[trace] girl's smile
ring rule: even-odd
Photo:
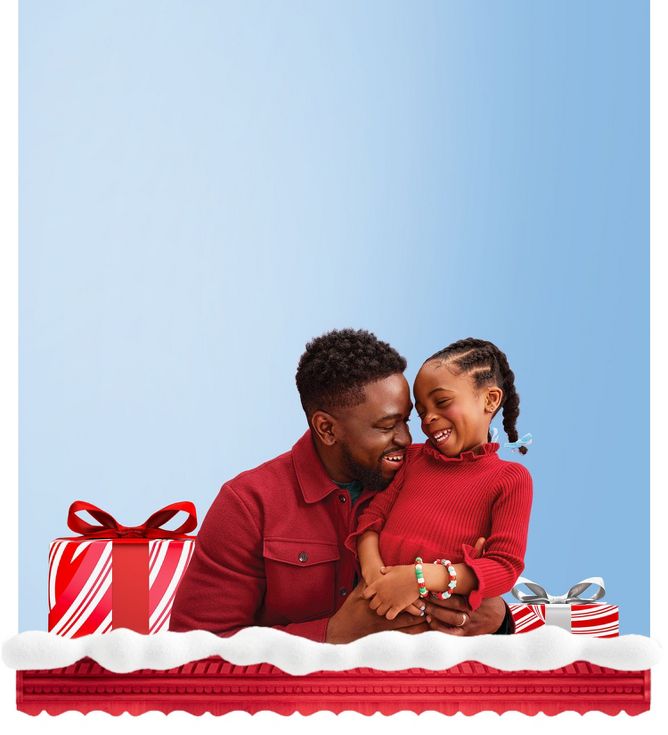
[[[430,435],[430,438],[436,446],[444,444],[450,437],[453,429],[445,429],[447,430],[438,431]]]

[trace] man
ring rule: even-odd
[[[427,602],[424,618],[403,613],[391,622],[377,615],[362,596],[363,583],[359,583],[354,555],[343,544],[354,528],[360,511],[376,493],[388,486],[403,463],[411,438],[407,424],[412,407],[408,385],[403,375],[407,362],[390,346],[364,330],[335,330],[311,341],[300,359],[296,380],[309,428],[290,451],[224,483],[202,524],[193,558],[176,594],[170,622],[171,630],[205,629],[225,636],[252,625],[271,626],[321,642],[344,643],[377,631],[393,629],[415,634],[431,629],[461,635],[512,631],[512,621],[502,598],[487,599],[474,614],[457,595],[444,602]]]

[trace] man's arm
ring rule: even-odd
[[[218,635],[228,636],[245,627],[257,625],[256,615],[262,604],[266,587],[264,569],[262,533],[253,514],[238,495],[229,485],[224,485],[203,521],[198,535],[193,557],[177,591],[170,619],[170,630],[181,631],[196,629],[208,630]],[[361,595],[363,584],[361,583],[348,597],[341,608],[332,617],[272,627],[320,642],[343,643],[381,630],[402,629],[417,632],[428,629],[423,617],[414,617],[406,614],[393,621],[387,621],[370,610],[367,602]]]
[[[264,597],[266,586],[263,555],[263,538],[257,519],[230,485],[224,485],[207,513],[197,537],[194,554],[176,593],[170,621],[170,630],[183,631],[196,629],[207,630],[219,635],[228,636],[243,628],[258,624],[256,618]],[[317,641],[325,641],[328,618],[273,627]]]
[[[509,607],[507,603],[504,601],[505,612],[505,616],[503,621],[500,627],[496,630],[494,634],[501,635],[511,635],[515,633],[515,622]]]
[[[457,636],[469,636],[487,634],[514,634],[514,625],[509,609],[501,597],[485,598],[481,604],[475,611],[471,611],[465,597],[454,595],[446,601],[436,600],[430,600],[426,606],[427,621],[431,629]]]

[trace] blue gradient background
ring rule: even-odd
[[[407,356],[411,381],[422,359],[454,339],[471,335],[492,339],[507,352],[522,397],[519,433],[532,432],[536,441],[523,461],[533,474],[535,494],[525,573],[558,594],[588,575],[605,577],[609,601],[621,604],[621,632],[649,634],[649,596],[649,7],[647,2],[292,2],[104,2],[24,0],[20,8],[20,629],[46,629],[48,542],[66,531],[68,503],[80,497],[104,507],[125,523],[138,523],[167,502],[192,498],[203,517],[222,481],[289,448],[306,427],[294,385],[295,366],[307,340],[333,327],[370,328]]]

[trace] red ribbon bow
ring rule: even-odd
[[[186,501],[179,502],[168,505],[152,514],[144,523],[138,526],[126,526],[119,524],[111,514],[90,503],[78,500],[71,504],[68,515],[67,524],[72,531],[90,539],[103,538],[115,539],[120,538],[169,539],[182,538],[197,526],[197,519],[195,506],[192,502]],[[180,512],[185,512],[189,517],[177,528],[173,530],[164,529],[160,527]],[[101,524],[97,525],[86,522],[76,514],[86,511]]]

